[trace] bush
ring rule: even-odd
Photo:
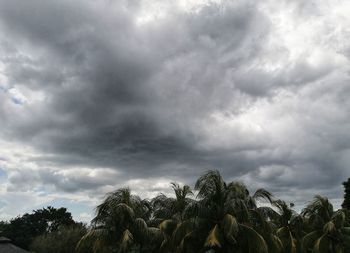
[[[41,235],[35,238],[30,247],[31,250],[36,253],[48,253],[46,252],[55,253],[74,253],[77,243],[86,232],[87,231],[86,227],[82,224],[77,224],[77,225],[66,227],[60,227],[57,231]],[[83,251],[88,253],[91,251],[87,249]]]

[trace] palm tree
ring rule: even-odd
[[[308,218],[312,231],[303,238],[302,245],[304,253],[312,252],[313,253],[345,253],[350,252],[350,227],[344,227],[345,219],[345,214],[343,210],[334,211],[332,205],[327,198],[319,195],[316,195],[313,201],[309,203],[303,211],[303,215]]]
[[[190,187],[186,185],[182,186],[176,183],[171,184],[175,196],[171,197],[161,194],[149,201],[132,194],[129,188],[122,188],[108,194],[100,205],[96,209],[96,215],[88,232],[78,243],[77,249],[83,252],[87,248],[96,253],[116,252],[121,253],[203,253],[207,252],[226,253],[336,253],[350,253],[350,216],[345,209],[334,211],[332,205],[326,197],[316,196],[313,201],[309,203],[300,215],[293,210],[292,206],[281,200],[275,200],[269,192],[263,189],[258,189],[252,195],[244,184],[237,182],[226,183],[218,171],[208,171],[198,179],[195,185],[196,199],[192,198],[193,193]],[[269,205],[264,206],[260,200],[268,201]]]
[[[204,252],[209,249],[213,249],[217,252],[241,252],[262,253],[267,252],[267,246],[265,241],[261,235],[254,230],[253,224],[250,219],[250,214],[249,210],[256,208],[256,200],[260,198],[271,199],[271,194],[262,189],[258,190],[252,197],[244,185],[240,183],[232,183],[226,184],[218,171],[208,171],[196,181],[195,188],[198,192],[197,197],[198,201],[189,204],[185,211],[185,216],[187,219],[174,231],[175,244],[178,244],[181,252]]]
[[[275,224],[277,228],[276,230],[276,234],[282,243],[282,252],[287,253],[293,253],[300,252],[301,246],[301,239],[305,234],[304,229],[303,231],[304,225],[304,221],[303,217],[299,215],[295,211],[291,209],[292,205],[287,205],[287,203],[281,200],[276,200],[271,203],[277,210],[276,212],[270,212],[269,217]]]
[[[160,250],[164,252],[171,251],[173,247],[172,242],[172,237],[173,233],[176,228],[183,220],[183,213],[188,204],[193,202],[193,199],[189,198],[193,193],[191,189],[187,184],[182,187],[178,184],[173,182],[171,184],[175,194],[175,198],[170,198],[162,194],[159,195],[152,200],[153,212],[153,218],[150,222],[150,224],[158,224],[159,228],[163,235],[163,241]]]
[[[176,200],[174,203],[174,215],[176,215],[179,220],[182,221],[183,217],[183,213],[188,204],[192,203],[193,201],[194,200],[188,197],[189,196],[193,196],[193,193],[190,187],[191,186],[185,185],[182,187],[179,186],[179,184],[173,182],[171,184],[174,191],[175,192]]]
[[[281,240],[277,235],[278,224],[279,217],[279,213],[275,211],[272,207],[268,206],[260,206],[255,209],[250,209],[250,218],[255,230],[263,237],[267,245],[269,253],[283,253],[284,246]],[[272,199],[270,203],[274,202]]]
[[[149,202],[141,199],[136,195],[132,195],[129,188],[122,188],[108,194],[104,201],[96,209],[96,216],[92,221],[92,227],[88,233],[84,236],[78,246],[79,246],[89,241],[93,243],[94,252],[99,252],[105,250],[112,250],[117,247],[120,252],[125,252],[132,247],[139,246],[139,252],[142,252],[144,244],[152,237],[153,241],[160,241],[160,231],[154,228],[149,229],[144,219],[149,219],[151,212],[151,207]]]
[[[193,199],[188,197],[194,195],[191,189],[187,184],[182,187],[178,184],[173,181],[171,184],[175,194],[175,198],[168,197],[164,194],[160,194],[151,200],[153,211],[153,219],[156,220],[155,223],[170,219],[181,222],[183,218],[183,212],[189,203],[193,202]]]

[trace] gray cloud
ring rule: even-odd
[[[321,192],[335,199],[340,197],[340,182],[348,176],[349,120],[350,105],[347,101],[349,74],[349,47],[343,44],[350,35],[342,32],[350,20],[345,18],[339,23],[338,16],[326,11],[327,0],[313,8],[306,4],[268,1],[258,4],[252,1],[209,3],[189,9],[171,1],[155,1],[149,6],[143,1],[96,1],[57,1],[53,3],[40,0],[27,1],[0,1],[0,118],[3,123],[0,127],[0,135],[4,141],[12,144],[29,146],[34,154],[17,159],[11,152],[0,156],[8,160],[3,166],[8,175],[8,190],[29,191],[45,185],[47,191],[76,192],[104,192],[107,186],[117,187],[136,179],[169,181],[174,180],[191,183],[206,169],[219,168],[227,179],[244,180],[251,187],[264,186],[282,196],[302,202],[313,193]],[[153,192],[148,181],[136,181]],[[31,181],[24,187],[18,187],[23,180]],[[90,174],[92,168],[104,168]],[[302,197],[307,190],[311,194]],[[148,190],[135,185],[136,189]]]

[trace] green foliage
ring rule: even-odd
[[[75,224],[74,220],[72,218],[71,213],[67,212],[67,208],[59,208],[57,209],[49,206],[49,207],[41,209],[35,210],[31,214],[27,213],[22,216],[19,216],[13,219],[6,223],[2,223],[1,226],[2,236],[4,236],[11,239],[13,243],[25,249],[28,249],[34,238],[45,233],[49,233],[57,231],[60,226],[67,226]]]
[[[72,226],[64,226],[60,227],[55,231],[50,233],[46,233],[39,236],[35,238],[30,247],[31,250],[36,253],[66,253],[70,252],[71,253],[75,252],[76,245],[84,234],[86,234],[87,230],[85,226],[81,224],[77,224]],[[85,247],[83,252],[87,253],[91,252],[89,248]]]
[[[316,195],[313,201],[310,202],[303,211],[303,215],[308,219],[311,227],[311,232],[306,235],[302,240],[302,249],[304,253],[335,253],[350,252],[350,236],[347,232],[350,228],[350,227],[345,227],[346,221],[346,214],[343,210],[333,211],[333,207],[327,198],[317,195]]]
[[[182,187],[176,183],[171,184],[175,197],[169,197],[163,194],[158,195],[150,201],[141,199],[137,196],[132,195],[128,188],[123,188],[109,194],[103,202],[98,206],[91,230],[80,240],[78,247],[87,243],[93,246],[94,253],[103,252],[174,253],[203,253],[208,252],[229,253],[233,252],[242,253],[341,253],[350,252],[350,239],[349,214],[346,210],[334,211],[332,205],[327,198],[317,195],[305,208],[300,215],[292,209],[294,205],[274,198],[271,193],[264,189],[258,189],[252,195],[243,183],[237,182],[225,182],[218,171],[208,171],[197,180],[193,191],[186,185]],[[196,196],[192,197],[195,190]]]
[[[281,252],[283,245],[276,233],[276,226],[280,224],[283,216],[279,214],[271,208],[258,207],[257,201],[263,200],[271,204],[274,200],[272,195],[264,189],[258,189],[252,196],[244,184],[237,182],[226,183],[218,171],[209,171],[197,180],[194,189],[197,193],[196,199],[192,198],[193,192],[190,187],[186,185],[182,187],[176,183],[171,183],[175,197],[168,197],[164,194],[160,194],[149,202],[131,194],[128,188],[121,189],[109,194],[97,209],[92,228],[80,241],[78,247],[89,242],[93,244],[94,252],[98,252],[102,250],[114,250],[118,252],[130,252],[135,251],[143,253],[150,252],[206,252],[211,249],[220,252],[236,252],[267,253],[270,248],[274,252]],[[278,219],[274,225],[270,219],[273,212]],[[291,214],[287,218],[291,218]]]

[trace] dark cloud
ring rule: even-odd
[[[3,123],[0,127],[0,134],[5,142],[28,146],[34,150],[32,155],[18,159],[10,152],[7,156],[8,189],[27,191],[42,186],[54,188],[45,190],[67,192],[104,191],[106,186],[116,187],[135,179],[192,182],[206,169],[219,168],[227,179],[244,180],[250,186],[264,186],[287,198],[295,197],[303,201],[302,190],[320,191],[336,199],[340,191],[340,183],[348,174],[349,123],[348,119],[350,106],[347,102],[349,71],[348,49],[340,43],[349,35],[340,33],[327,36],[329,29],[343,29],[334,15],[328,17],[328,28],[321,25],[327,19],[318,14],[324,12],[323,5],[316,9],[302,3],[290,4],[282,2],[276,5],[270,2],[257,4],[253,1],[211,3],[184,10],[180,5],[170,1],[152,2],[153,9],[143,1],[61,1],[49,2],[40,0],[24,1],[0,1],[0,118]],[[148,181],[141,181],[137,184],[146,184],[150,192],[163,188],[151,188]],[[22,189],[18,185],[25,180],[33,182]],[[93,168],[101,168],[92,173]]]

